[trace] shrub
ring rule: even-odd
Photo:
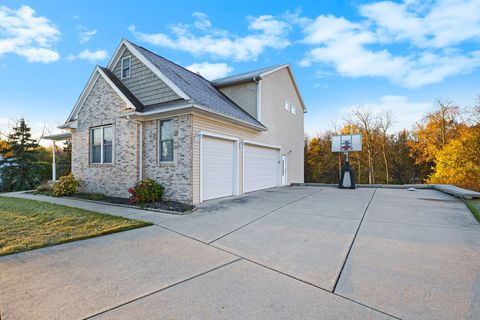
[[[164,187],[159,184],[151,179],[144,179],[136,184],[133,188],[129,188],[128,191],[131,194],[130,201],[131,204],[142,204],[151,202],[162,201],[163,195]]]
[[[53,189],[51,185],[47,182],[43,182],[45,183],[40,184],[36,189],[37,192],[48,193],[53,191]]]
[[[60,180],[54,184],[53,191],[53,196],[58,197],[71,195],[75,193],[76,193],[79,186],[79,182],[77,181],[72,173],[68,174],[70,175],[60,177]]]

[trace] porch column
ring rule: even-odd
[[[56,181],[56,153],[55,148],[56,150],[56,145],[55,140],[53,140],[52,151],[53,156],[52,159],[52,180],[55,181]]]

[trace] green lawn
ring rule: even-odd
[[[0,256],[58,244],[83,239],[151,225],[151,223],[103,214],[70,207],[23,199],[0,197]]]
[[[480,199],[473,199],[471,200],[465,200],[466,203],[468,208],[470,209],[472,213],[479,223],[480,223]]]

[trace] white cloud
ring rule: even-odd
[[[9,53],[13,53],[26,58],[28,62],[38,62],[47,63],[55,61],[61,58],[59,54],[52,46],[60,37],[60,32],[56,26],[51,23],[49,19],[41,16],[37,16],[35,11],[30,6],[23,6],[16,10],[1,5],[0,10],[0,56]]]
[[[240,61],[254,60],[268,48],[273,48],[278,49],[288,47],[290,43],[287,36],[291,26],[269,15],[261,16],[256,18],[250,17],[248,28],[252,32],[244,36],[240,36],[232,34],[225,30],[211,29],[211,24],[206,24],[205,21],[210,22],[205,14],[195,13],[197,20],[193,23],[197,29],[208,31],[203,33],[198,34],[193,32],[189,25],[179,24],[170,27],[172,35],[161,33],[146,33],[137,31],[133,24],[127,29],[131,32],[139,39],[145,42],[163,47],[185,51],[197,56],[206,55],[210,55],[215,58],[229,58]],[[202,21],[198,19],[201,14]]]
[[[476,39],[480,39],[480,1],[476,0],[441,0],[428,3],[423,3],[415,1],[406,1],[403,3],[397,3],[390,1],[384,1],[360,6],[360,13],[367,18],[378,27],[378,31],[387,34],[395,39],[412,41],[416,46],[423,47],[428,47],[441,48],[457,44],[467,40]]]
[[[78,27],[79,31],[79,35],[78,33],[79,38],[79,42],[80,44],[84,44],[90,41],[93,36],[96,35],[97,31],[98,30],[90,30],[83,26],[80,26]]]
[[[303,19],[302,30],[305,35],[303,43],[313,46],[299,63],[304,66],[318,65],[323,68],[333,68],[338,74],[349,77],[373,76],[386,78],[405,87],[413,88],[442,81],[448,77],[469,72],[480,66],[480,50],[466,51],[454,46],[466,41],[478,41],[480,37],[480,0],[459,2],[450,0],[431,3],[421,3],[414,1],[399,3],[387,1],[359,6],[360,14],[367,19],[355,23],[342,17],[320,15],[314,20]],[[396,46],[395,52],[389,49],[392,44]]]
[[[100,50],[92,51],[88,49],[86,49],[82,51],[77,55],[69,55],[66,59],[70,61],[81,59],[79,60],[87,60],[92,62],[104,60],[108,57],[108,52],[105,50]]]
[[[205,31],[206,30],[210,29],[212,26],[211,22],[206,14],[199,12],[194,12],[192,15],[197,19],[194,21],[194,25],[197,29]]]
[[[212,63],[205,62],[201,63],[195,63],[191,65],[186,67],[189,70],[196,73],[198,72],[201,76],[209,80],[212,80],[224,77],[233,71],[233,68],[229,66],[225,63]]]
[[[432,111],[435,107],[432,102],[418,101],[409,101],[406,96],[388,95],[380,97],[379,101],[368,102],[359,106],[372,112],[373,114],[378,115],[383,111],[390,111],[392,114],[394,122],[390,131],[395,132],[406,128],[410,128],[417,122],[427,113]],[[341,118],[347,118],[357,106],[348,106],[339,110],[339,114]]]

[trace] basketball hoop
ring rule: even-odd
[[[342,189],[355,189],[355,183],[354,178],[353,171],[349,164],[348,155],[349,152],[356,152],[362,150],[362,137],[359,133],[355,135],[338,135],[332,137],[332,152],[343,152],[345,156],[345,160],[344,162],[338,187]]]

